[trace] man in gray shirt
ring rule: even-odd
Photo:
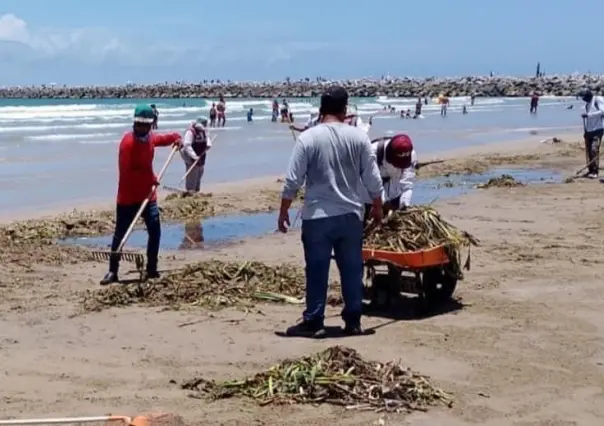
[[[320,110],[322,122],[302,133],[297,140],[288,168],[282,196],[278,227],[281,232],[286,232],[290,225],[288,210],[299,189],[306,183],[304,202],[302,210],[302,237],[306,266],[306,309],[303,315],[304,321],[300,324],[289,328],[286,335],[319,338],[325,336],[324,317],[328,286],[328,279],[332,250],[340,273],[342,292],[345,306],[342,312],[346,334],[361,335],[361,321],[363,288],[363,262],[362,255],[364,206],[362,197],[366,190],[373,200],[372,216],[378,224],[382,218],[382,181],[368,135],[360,129],[344,123],[348,99],[347,91],[340,87],[331,87],[322,95]]]

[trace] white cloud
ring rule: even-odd
[[[195,80],[204,79],[242,79],[283,78],[287,75],[295,76],[310,69],[312,73],[325,73],[325,69],[332,66],[335,54],[343,53],[345,46],[331,42],[288,39],[269,37],[262,31],[252,32],[253,25],[222,35],[203,36],[191,45],[160,35],[143,46],[139,43],[138,34],[128,33],[128,29],[94,27],[90,28],[64,28],[38,27],[13,14],[0,15],[0,80],[4,84],[18,84],[53,81],[64,83],[87,82],[91,83],[133,81]]]
[[[0,16],[0,40],[5,41],[12,41],[27,44],[29,41],[29,33],[26,22],[12,14],[7,14]]]

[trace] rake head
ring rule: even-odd
[[[120,260],[135,263],[137,270],[142,270],[145,264],[145,255],[135,252],[123,252],[101,251],[92,251],[91,254],[93,259],[100,261],[108,261],[114,256],[119,256]]]
[[[165,185],[162,185],[162,189],[168,191],[168,192],[181,193],[186,193],[187,191],[183,189]]]

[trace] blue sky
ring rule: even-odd
[[[292,78],[315,77],[342,78],[383,75],[438,76],[488,74],[491,70],[500,74],[528,75],[533,73],[538,59],[546,73],[583,71],[600,72],[604,71],[604,55],[597,21],[588,24],[587,38],[582,27],[592,10],[599,16],[602,3],[588,0],[578,3],[567,0],[509,0],[502,2],[467,0],[388,0],[327,2],[323,0],[279,1],[108,0],[93,2],[82,0],[0,0],[0,85],[51,83],[77,84],[174,81],[179,80],[195,81],[215,78],[239,80],[281,80],[288,76]]]

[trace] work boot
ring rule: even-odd
[[[100,285],[107,285],[118,282],[118,274],[110,271],[105,274],[105,275],[101,281],[100,280]]]
[[[289,327],[286,331],[286,335],[289,337],[300,337],[313,338],[317,339],[326,337],[326,331],[323,325],[314,322],[308,321],[304,321],[296,325]]]
[[[152,280],[153,280],[158,278],[162,276],[156,271],[146,271],[143,275],[143,281]]]
[[[344,334],[347,336],[359,336],[363,334],[363,331],[360,324],[354,323],[356,324],[349,323],[347,325],[346,323],[344,330]]]

